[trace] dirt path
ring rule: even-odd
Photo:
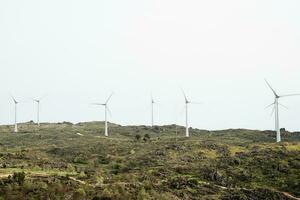
[[[289,198],[293,199],[293,200],[300,200],[300,198],[295,197],[290,194],[286,192],[281,192],[282,194]],[[279,191],[280,192],[280,191]]]
[[[12,176],[12,174],[0,174],[0,179],[7,178],[10,176]]]
[[[91,185],[85,182],[86,181],[79,180],[74,177],[69,177],[69,179],[79,183],[83,185]]]

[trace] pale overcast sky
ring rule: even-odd
[[[50,0],[0,0],[0,124],[12,124],[14,119],[14,107],[10,94],[25,103],[19,104],[19,121],[24,122],[36,118],[36,107],[29,98],[47,95],[42,103],[41,120],[50,122],[65,121],[74,122],[100,120],[104,119],[104,108],[90,106],[92,102],[103,102],[112,91],[116,92],[110,103],[112,114],[110,121],[124,125],[129,124],[150,124],[150,92],[160,104],[156,106],[156,124],[184,123],[184,101],[180,88],[184,88],[189,98],[193,101],[204,102],[200,105],[190,105],[190,126],[204,129],[246,128],[257,129],[274,129],[274,117],[270,117],[271,110],[263,109],[274,100],[272,94],[264,82],[264,77],[282,94],[300,92],[300,0],[208,0],[100,0]],[[290,110],[280,109],[281,126],[291,130],[300,130],[300,97],[292,97],[281,100]]]

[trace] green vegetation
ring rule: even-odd
[[[159,127],[135,126],[121,126],[110,123],[110,138],[104,138],[104,124],[99,122],[73,124],[65,122],[57,124],[42,124],[39,128],[32,123],[20,124],[20,133],[12,133],[12,126],[0,126],[0,199],[107,199],[134,199],[138,200],[157,199],[221,199],[225,200],[254,199],[292,199],[300,196],[300,133],[283,132],[284,143],[275,144],[275,133],[271,131],[237,130],[211,131],[192,129],[190,138],[184,138],[184,128],[173,125]]]

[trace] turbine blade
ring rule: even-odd
[[[265,78],[265,81],[274,94],[276,96],[278,96],[276,92],[271,86],[267,80]]]
[[[298,96],[300,95],[300,93],[298,94],[291,94],[285,95],[281,95],[280,98],[285,97]]]
[[[11,95],[10,95],[15,104],[17,104],[18,103],[16,99]]]
[[[96,103],[91,103],[91,105],[106,106],[104,105],[106,104]]]
[[[187,96],[186,95],[183,89],[181,87],[181,90],[185,99],[186,102],[188,102]]]
[[[204,104],[201,102],[197,102],[191,101],[193,102],[188,102],[192,104],[198,104],[196,105]]]
[[[111,94],[107,100],[105,104],[107,104],[113,95],[115,93],[111,93]]]
[[[106,106],[108,112],[110,116],[111,118],[112,116],[112,114],[108,106]]]
[[[151,103],[154,104],[155,103],[152,93],[151,96]]]
[[[270,116],[272,117],[275,111],[275,105],[273,108]]]
[[[164,106],[164,104],[160,102],[155,102],[155,104],[159,107],[163,108]]]
[[[48,96],[47,94],[44,95],[39,98],[39,102],[40,101]]]
[[[184,106],[183,105],[180,111],[180,115],[182,115],[183,114],[186,107]]]
[[[30,99],[33,101],[38,102],[40,100],[32,98]]]
[[[290,109],[288,107],[284,105],[279,103],[279,105],[286,109]]]
[[[269,108],[270,107],[276,103],[274,101],[273,103],[265,107],[265,109]]]

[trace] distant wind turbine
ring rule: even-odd
[[[108,103],[111,98],[113,94],[112,92],[111,94],[108,98],[105,103],[93,103],[93,105],[102,106],[106,107],[105,108],[105,136],[108,137],[108,127],[107,116],[107,112],[111,113],[108,106]]]
[[[14,102],[15,106],[15,117],[14,132],[17,133],[18,131],[17,116],[17,107],[18,103],[21,103],[19,102],[12,96],[11,96]]]
[[[272,113],[272,115],[275,110],[275,130],[277,134],[276,137],[277,142],[281,142],[281,136],[279,122],[279,105],[282,105],[280,104],[279,103],[279,98],[294,96],[296,96],[300,95],[300,94],[294,94],[282,95],[278,95],[275,90],[274,90],[266,79],[265,80],[265,81],[274,94],[275,100],[273,103],[266,107],[267,108],[273,105],[274,105]]]
[[[185,103],[186,117],[186,137],[187,137],[191,136],[189,134],[189,130],[188,115],[188,105],[191,104],[197,104],[199,103],[189,101],[183,89],[182,88],[182,92],[185,99]]]
[[[153,97],[151,94],[151,125],[153,128],[154,124],[154,104],[157,102],[155,102]]]
[[[40,126],[40,106],[41,100],[46,96],[42,97],[38,99],[32,99],[33,101],[37,103],[37,125]]]

